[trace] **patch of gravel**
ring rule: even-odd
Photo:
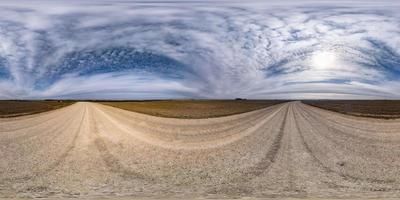
[[[204,119],[177,119],[156,117],[115,108],[94,103],[78,103],[55,111],[28,116],[4,119],[0,119],[0,197],[61,198],[122,198],[126,197],[149,198],[155,197],[185,198],[304,197],[400,197],[400,120],[379,120],[347,116],[305,105],[299,102],[289,102],[246,113],[224,117]]]

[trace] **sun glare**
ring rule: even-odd
[[[316,69],[329,69],[334,68],[336,63],[337,57],[335,53],[334,52],[326,51],[319,51],[317,52],[316,52],[312,55],[311,60],[312,67]]]

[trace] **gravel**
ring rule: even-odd
[[[0,119],[0,198],[11,197],[71,198],[128,197],[158,198],[162,197],[181,198],[298,197],[314,198],[319,197],[335,197],[339,198],[352,197],[400,197],[400,120],[382,120],[349,116],[305,105],[299,102],[285,103],[246,113],[224,117],[204,119],[178,119],[150,116],[95,103],[80,102],[67,107],[52,111],[28,116]]]

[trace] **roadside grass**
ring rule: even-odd
[[[5,117],[14,117],[18,116],[34,114],[52,110],[64,107],[70,105],[74,103],[74,101],[49,101],[45,100],[41,101],[36,101],[14,100],[1,100],[0,103],[0,117],[4,118]]]
[[[387,119],[391,119],[400,118],[400,100],[303,100],[302,102],[306,104],[320,108],[329,110],[345,114],[356,116],[378,118]]]
[[[276,100],[157,100],[155,101],[124,101],[102,102],[97,102],[99,103],[131,111],[162,117],[175,118],[194,119],[205,118],[218,117],[247,112],[267,107],[281,103],[287,102],[288,101]]]

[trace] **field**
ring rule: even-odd
[[[214,118],[196,119],[161,118],[125,110],[92,102],[78,102],[65,108],[33,115],[0,119],[0,198],[58,198],[91,199],[102,198],[111,199],[119,197],[136,198],[178,198],[182,199],[205,198],[249,198],[253,197],[342,198],[400,197],[400,134],[400,119],[386,120],[348,116],[307,105],[297,101],[283,103],[240,114]]]
[[[74,102],[70,101],[13,101],[1,100],[0,103],[0,117],[11,117],[25,115],[33,114],[47,111],[56,109],[70,105]]]
[[[225,116],[242,113],[286,102],[279,100],[165,100],[163,101],[127,101],[123,102],[119,101],[109,102],[99,102],[103,104],[127,110],[156,116],[174,118],[183,118],[194,119]]]
[[[400,100],[305,100],[307,101],[302,101],[303,103],[317,107],[333,111],[356,116],[368,117],[381,118],[387,119],[400,118]]]

